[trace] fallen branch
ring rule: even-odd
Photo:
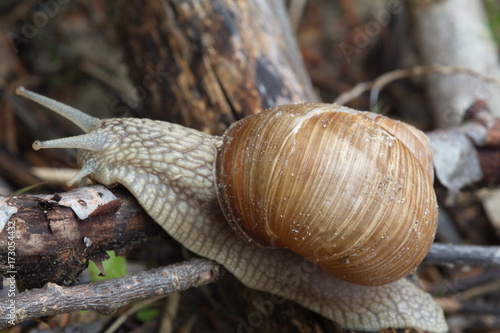
[[[192,259],[188,261],[119,278],[69,287],[63,287],[53,283],[49,283],[40,289],[35,289],[16,295],[14,299],[7,297],[0,299],[0,328],[11,326],[26,320],[59,314],[85,310],[94,310],[108,314],[120,307],[135,301],[155,296],[167,295],[173,292],[180,291],[214,282],[222,276],[223,270],[220,265],[205,259]]]

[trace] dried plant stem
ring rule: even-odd
[[[365,82],[361,82],[351,89],[338,96],[334,102],[335,103],[343,105],[358,97],[365,92],[371,90],[370,97],[370,109],[373,109],[377,101],[379,92],[387,85],[392,82],[399,79],[424,75],[431,73],[438,73],[446,75],[461,74],[465,74],[478,77],[486,81],[500,86],[500,80],[494,76],[486,75],[478,71],[465,67],[451,67],[439,65],[430,65],[426,66],[416,66],[411,68],[394,70],[384,74],[372,81]]]

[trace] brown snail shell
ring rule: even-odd
[[[264,246],[283,247],[301,255],[333,275],[354,283],[366,285],[381,285],[400,279],[415,269],[429,250],[435,234],[437,217],[437,205],[432,182],[432,165],[426,136],[413,127],[381,116],[329,104],[301,103],[270,109],[235,123],[226,134],[216,162],[216,173],[218,197],[227,220],[240,236]]]

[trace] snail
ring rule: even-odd
[[[263,111],[233,124],[221,138],[175,124],[147,119],[128,118],[99,120],[68,106],[20,87],[17,93],[51,109],[72,121],[86,133],[78,136],[33,143],[33,148],[78,148],[78,159],[81,169],[70,182],[71,184],[87,176],[104,185],[121,184],[129,189],[149,215],[175,239],[192,252],[220,263],[246,286],[289,299],[350,329],[375,330],[388,327],[401,328],[410,327],[435,332],[445,332],[447,328],[442,311],[432,298],[403,278],[416,268],[431,246],[436,229],[437,211],[430,146],[425,135],[410,125],[368,112],[363,112],[332,104],[298,103],[280,106]]]

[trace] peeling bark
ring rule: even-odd
[[[145,243],[160,235],[166,236],[166,232],[145,213],[136,201],[127,191],[120,187],[111,190],[100,186],[80,188],[71,192],[45,196],[23,195],[6,198],[5,202],[12,209],[17,211],[10,219],[0,233],[0,274],[6,275],[9,271],[16,271],[16,281],[21,290],[41,287],[48,282],[71,286],[88,264],[89,259],[99,260],[106,250],[129,248]],[[64,206],[60,203],[77,200],[80,204],[87,205],[94,201],[99,201],[105,193],[114,194],[116,199],[96,206],[87,219],[81,221],[70,207]],[[9,236],[14,236],[14,251],[9,251]]]

